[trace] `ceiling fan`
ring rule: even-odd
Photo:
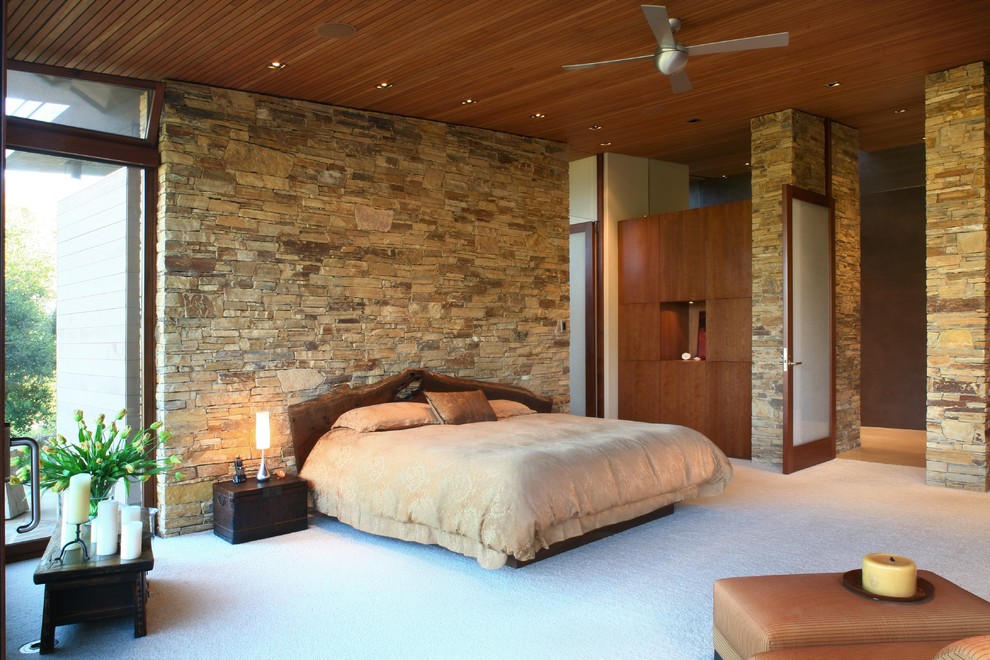
[[[680,19],[669,18],[665,6],[642,5],[641,8],[657,40],[658,46],[654,54],[588,63],[562,66],[568,70],[586,68],[609,64],[649,59],[653,59],[657,70],[669,77],[673,93],[686,92],[692,88],[690,81],[685,69],[689,56],[788,46],[789,34],[785,32],[709,43],[695,46],[687,46],[675,40],[674,35],[681,27]]]

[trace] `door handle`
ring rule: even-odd
[[[802,364],[802,361],[793,361],[788,359],[788,349],[784,347],[783,352],[782,360],[783,364],[783,371],[786,372],[788,371],[789,367]]]
[[[31,494],[32,498],[31,509],[31,520],[24,524],[17,527],[16,532],[22,534],[32,530],[41,522],[41,499],[40,476],[40,449],[38,441],[29,437],[10,438],[9,444],[10,448],[23,446],[29,449],[31,457]],[[9,456],[4,456],[5,460],[9,461]],[[5,481],[9,480],[5,476]],[[8,428],[5,433],[9,432]]]

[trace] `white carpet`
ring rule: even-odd
[[[119,658],[657,658],[668,660],[711,658],[711,598],[713,580],[726,576],[806,572],[840,572],[859,567],[863,554],[879,551],[901,554],[990,600],[990,573],[986,569],[990,532],[990,495],[925,487],[923,469],[837,459],[788,477],[734,460],[735,476],[725,495],[681,504],[671,516],[522,569],[486,571],[470,560],[444,550],[373,537],[317,515],[307,531],[233,546],[210,533],[155,540],[156,567],[150,574],[148,637],[135,640],[127,618],[58,627],[56,657]],[[7,653],[16,659],[20,645],[39,638],[43,588],[32,583],[35,560],[7,566]]]

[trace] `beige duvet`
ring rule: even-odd
[[[530,414],[496,421],[459,425],[434,425],[396,431],[361,433],[340,427],[327,433],[317,443],[299,474],[312,484],[316,509],[362,531],[427,544],[436,544],[474,558],[485,568],[501,568],[510,554],[520,561],[531,559],[539,549],[597,528],[636,517],[668,504],[693,497],[720,494],[731,477],[731,466],[722,452],[700,433],[678,426],[590,418],[561,414]]]

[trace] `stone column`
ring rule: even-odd
[[[752,413],[753,461],[782,466],[783,430],[783,375],[781,358],[784,340],[783,314],[782,185],[789,184],[820,194],[827,193],[826,162],[830,160],[832,193],[835,199],[836,257],[836,421],[837,449],[841,451],[859,445],[859,326],[859,234],[858,135],[854,129],[832,123],[827,133],[825,119],[790,109],[751,120],[753,227],[753,402]]]
[[[926,76],[925,126],[926,156],[928,342],[927,365],[928,396],[927,411],[927,480],[928,484],[977,491],[990,490],[987,462],[987,385],[989,365],[986,348],[988,336],[988,219],[987,168],[990,143],[988,136],[988,63],[979,62]]]
[[[835,416],[836,452],[840,453],[860,446],[861,388],[861,228],[858,132],[853,128],[832,122],[830,126],[831,170],[831,192],[834,202],[835,260],[834,274],[835,294]]]

